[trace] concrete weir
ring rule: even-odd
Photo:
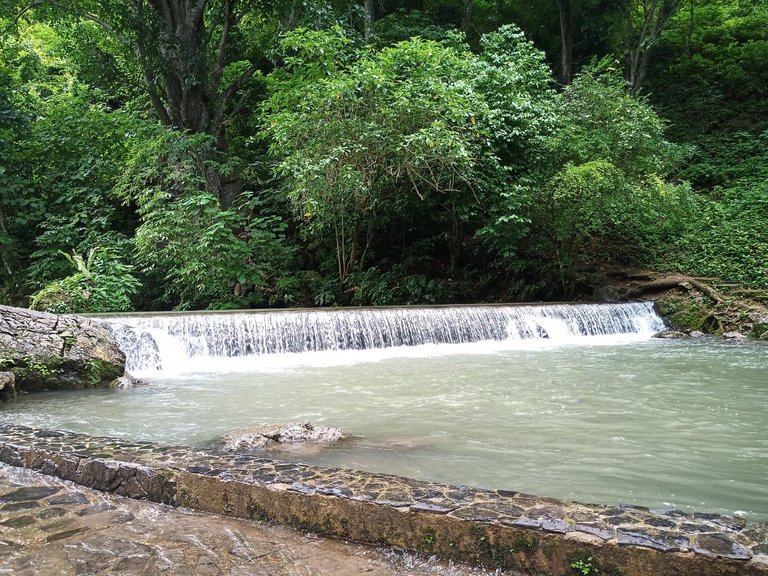
[[[319,468],[244,455],[229,455],[180,447],[0,424],[0,460],[10,465],[28,468],[93,488],[131,497],[235,517],[290,525],[324,535],[415,550],[451,559],[539,575],[598,574],[609,576],[712,575],[768,576],[768,524],[747,523],[741,518],[708,514],[686,514],[673,509],[651,511],[642,507],[582,504],[538,497],[515,492],[442,485],[394,476],[331,468]]]

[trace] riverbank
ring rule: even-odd
[[[745,338],[768,340],[768,291],[747,288],[739,284],[726,282],[714,277],[696,277],[683,274],[640,269],[602,267],[593,275],[594,295],[598,300],[613,301],[625,301],[650,300],[655,302],[657,311],[673,329],[687,333],[694,332],[722,335],[732,339]]]

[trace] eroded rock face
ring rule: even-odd
[[[0,369],[13,372],[17,391],[32,391],[62,389],[76,389],[99,386],[107,386],[124,372],[125,356],[107,330],[96,321],[82,317],[67,315],[57,315],[0,305]]]
[[[337,427],[318,426],[308,421],[303,422],[283,424],[278,423],[237,430],[224,436],[222,440],[221,450],[229,452],[274,449],[282,446],[308,443],[327,444],[336,442],[349,435]]]

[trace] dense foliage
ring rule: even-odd
[[[78,0],[68,3],[4,3],[0,20],[0,301],[60,312],[316,305],[426,303],[590,297],[600,267],[643,266],[713,277],[768,289],[768,6],[759,0],[620,0],[578,0],[544,3],[442,0],[361,2],[308,0],[274,3],[213,0],[110,3]]]

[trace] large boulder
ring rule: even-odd
[[[124,373],[125,357],[106,328],[96,321],[83,317],[67,315],[57,315],[0,305],[0,370],[13,372],[17,391],[33,391],[63,389],[77,389],[108,385]]]
[[[269,424],[237,430],[224,436],[221,440],[221,449],[228,452],[279,449],[291,448],[307,443],[318,445],[335,443],[349,435],[338,428],[316,425],[308,421],[284,424]]]

